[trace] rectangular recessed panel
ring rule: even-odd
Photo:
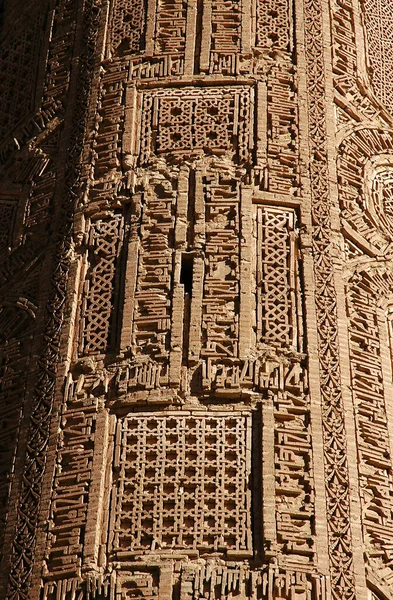
[[[233,413],[227,415],[147,416],[130,416],[120,421],[117,442],[119,446],[115,539],[115,550],[126,551],[170,549],[193,549],[219,551],[251,551],[251,506],[250,473],[251,418],[249,414]]]
[[[299,308],[297,304],[297,296],[299,288],[295,237],[296,233],[296,214],[293,210],[261,206],[257,212],[257,330],[258,342],[262,342],[283,347],[297,346],[297,313]]]
[[[181,154],[184,160],[187,156],[224,155],[236,164],[250,161],[250,124],[252,120],[252,107],[253,89],[237,85],[236,89],[227,90],[223,88],[209,87],[205,88],[163,89],[144,92],[142,100],[142,116],[140,134],[140,166],[147,166],[152,159],[158,155],[167,158]]]

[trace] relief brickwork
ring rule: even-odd
[[[369,565],[373,572],[388,586],[392,585],[390,538],[390,521],[392,517],[393,483],[391,475],[392,456],[387,403],[387,396],[391,379],[390,368],[387,373],[382,348],[382,344],[389,344],[387,328],[387,305],[391,292],[391,273],[386,273],[384,268],[375,265],[366,272],[359,271],[348,282],[348,296],[349,332],[352,385],[358,430],[359,448],[359,477],[365,545]]]
[[[26,39],[33,45],[20,64],[30,70],[28,77],[20,76],[13,95],[29,94],[29,103],[17,115],[24,119],[11,132],[9,126],[1,148],[2,178],[10,224],[7,239],[3,235],[1,285],[2,327],[2,421],[11,438],[2,451],[2,519],[7,518],[2,534],[4,541],[2,563],[1,596],[9,598],[28,598],[35,552],[38,517],[49,436],[49,426],[52,407],[59,338],[62,323],[69,258],[69,235],[74,193],[71,189],[79,156],[74,136],[70,149],[73,159],[68,161],[67,185],[70,195],[67,202],[63,197],[61,212],[55,197],[57,178],[62,169],[57,159],[62,140],[60,133],[64,125],[64,109],[72,103],[69,96],[70,70],[75,39],[72,23],[76,17],[76,2],[57,2],[50,14],[36,3],[31,8],[40,15],[40,32],[35,34],[30,22]],[[33,106],[34,92],[28,81],[40,82],[34,63],[36,52],[40,52],[47,45],[47,64],[41,89],[36,87],[41,97],[39,110]],[[17,59],[10,53],[11,63],[3,62],[4,68],[14,70],[17,78]],[[21,21],[30,17],[27,11],[21,13]],[[10,15],[15,17],[15,7],[9,4]],[[12,473],[18,473],[18,481],[9,479]],[[13,403],[12,420],[9,413]],[[6,18],[4,28],[10,26]],[[22,44],[17,51],[25,51]]]
[[[249,129],[251,96],[252,90],[238,88],[232,92],[213,88],[190,90],[174,91],[165,90],[143,95],[140,152],[139,161],[142,166],[147,165],[152,156],[181,153],[180,158],[183,161],[187,155],[216,154],[228,155],[228,159],[236,163],[242,163],[249,159],[250,133]]]
[[[145,20],[145,3],[139,0],[131,4],[120,0],[113,0],[111,8],[111,16],[109,24],[110,38],[110,50],[115,55],[122,55],[126,53],[135,53],[141,51],[142,41],[142,35],[144,30]]]
[[[337,310],[337,299],[330,245],[331,218],[329,200],[329,184],[327,128],[324,106],[325,94],[322,9],[320,3],[307,0],[305,4],[306,11],[305,32],[308,85],[310,89],[308,118],[312,157],[310,165],[311,175],[313,237],[313,249],[318,258],[315,263],[316,317],[317,315],[321,384],[323,436],[324,449],[330,570],[332,581],[332,598],[355,598],[349,494],[349,481],[344,413],[340,374]],[[318,133],[314,136],[314,127]]]
[[[26,384],[22,383],[28,366],[31,350],[30,346],[35,324],[36,306],[30,299],[18,298],[8,298],[8,302],[3,304],[0,311],[0,325],[2,333],[0,347],[0,370],[1,376],[0,395],[1,417],[0,463],[1,475],[0,498],[1,545],[3,546],[7,518],[8,506],[17,447],[16,444],[18,439],[23,411],[22,402]]]
[[[391,487],[390,475],[392,459],[389,425],[390,414],[387,399],[392,379],[391,370],[389,305],[390,301],[391,277],[389,259],[392,232],[390,220],[389,201],[390,196],[391,134],[379,129],[362,129],[354,134],[348,135],[342,144],[338,165],[342,222],[345,233],[348,262],[347,271],[347,305],[351,383],[356,418],[359,459],[359,485],[362,513],[362,527],[367,568],[376,580],[388,590],[391,585],[391,562],[388,537],[384,528],[389,523]],[[376,448],[383,450],[379,459],[375,453]],[[384,514],[382,522],[380,510],[383,506]],[[358,147],[364,148],[363,153],[359,152]]]
[[[80,311],[81,327],[80,354],[85,355],[105,353],[110,345],[110,335],[115,327],[114,317],[115,293],[118,289],[116,278],[116,271],[119,267],[124,231],[124,224],[122,215],[116,215],[108,220],[100,220],[93,223],[90,229],[90,236],[87,243],[89,248],[88,257],[88,267],[84,284],[83,304]]]
[[[341,224],[344,235],[343,245],[350,370],[351,391],[356,423],[356,441],[358,456],[358,479],[363,543],[367,580],[381,592],[374,597],[389,597],[391,593],[391,560],[384,526],[389,523],[391,487],[390,474],[392,461],[389,429],[390,411],[386,400],[389,394],[391,378],[391,362],[389,342],[390,252],[391,241],[390,202],[391,137],[388,92],[389,83],[385,73],[389,63],[389,37],[386,33],[391,23],[390,8],[378,2],[366,2],[361,5],[363,22],[359,20],[358,3],[345,4],[333,2],[334,23],[340,23],[340,36],[337,28],[333,28],[338,49],[334,57],[334,80],[336,99],[336,127],[338,143],[337,166]],[[356,44],[366,39],[366,48],[357,49]],[[374,454],[377,448],[383,449],[381,455]]]
[[[272,2],[266,2],[259,0],[257,3],[256,15],[257,25],[256,46],[271,49],[271,48],[283,50],[287,50],[291,47],[293,33],[292,24],[293,16],[291,8],[291,3],[287,0],[275,0]]]
[[[389,132],[378,129],[362,128],[356,134],[348,135],[341,145],[338,161],[340,188],[340,200],[342,211],[342,221],[356,234],[362,237],[375,252],[385,253],[389,246],[392,234],[389,213],[389,177],[393,138]]]
[[[296,225],[296,214],[292,211],[260,207],[257,214],[257,343],[266,343],[283,347],[302,348],[301,340],[298,341],[299,327],[298,320],[301,316],[301,305],[298,298],[299,288],[297,265],[295,229]],[[300,322],[300,330],[303,328]]]
[[[95,402],[87,401],[83,398],[72,398],[70,389],[70,399],[64,408],[61,417],[61,425],[60,442],[57,447],[56,466],[50,516],[51,528],[47,550],[47,569],[54,575],[58,574],[71,576],[80,574],[83,552],[83,542],[86,532],[86,525],[89,489],[92,476],[92,467],[94,452],[94,438],[97,407]]]
[[[370,73],[374,91],[379,100],[391,111],[393,106],[392,103],[392,86],[389,74],[391,70],[393,62],[393,44],[392,40],[393,26],[393,18],[391,12],[391,5],[385,0],[366,0],[363,5],[364,17],[364,28],[367,41],[367,51],[370,68]]]
[[[48,7],[39,8],[37,3],[29,2],[30,6],[24,8],[19,15],[12,15],[14,22],[12,26],[3,27],[0,33],[2,49],[0,63],[0,77],[1,81],[0,92],[1,101],[0,110],[1,114],[0,137],[1,141],[19,123],[22,118],[26,118],[33,109],[34,105],[34,95],[36,84],[36,76],[40,51],[44,36],[46,14]],[[19,84],[22,80],[24,82],[23,86]]]
[[[186,34],[187,12],[189,9],[186,5],[178,0],[177,2],[156,2],[154,8],[155,25],[154,40],[154,54],[159,55],[163,54],[168,55],[185,52],[186,40]]]
[[[270,567],[257,574],[243,567],[217,566],[210,564],[205,566],[185,568],[177,579],[177,584],[183,597],[194,599],[202,597],[212,598],[216,596],[233,599],[241,595],[246,598],[262,598],[268,600],[294,597],[303,600],[311,600],[322,597],[326,594],[326,586],[323,578],[305,573],[288,570],[284,572],[279,570],[276,566]],[[155,567],[147,567],[143,570],[139,567],[130,567],[126,570],[117,571],[106,581],[101,578],[89,580],[81,586],[77,579],[48,582],[43,589],[42,600],[54,600],[61,594],[71,600],[78,600],[82,597],[91,600],[108,600],[115,594],[119,597],[126,600],[137,597],[151,600],[168,591],[167,580],[172,574]],[[373,600],[380,597],[372,596]]]
[[[393,220],[393,167],[389,109],[389,14],[384,4],[368,1],[362,4],[364,23],[368,24],[367,53],[358,51],[363,32],[357,3],[319,0],[237,0],[137,1],[55,0],[47,16],[33,2],[31,27],[10,32],[5,11],[4,40],[10,41],[3,68],[11,82],[4,97],[4,141],[0,149],[5,186],[0,193],[0,277],[0,417],[4,425],[0,439],[0,542],[4,546],[0,593],[8,600],[246,599],[261,600],[362,600],[392,589],[390,530],[392,507],[390,420],[391,364],[393,353],[390,262]],[[9,102],[13,74],[27,86],[16,86],[20,112]]]
[[[167,588],[194,597],[252,595],[275,598],[294,593],[300,598],[322,598],[324,588],[316,569],[310,400],[304,340],[303,299],[299,245],[299,200],[289,209],[268,202],[276,194],[299,196],[298,141],[295,70],[290,57],[293,31],[289,5],[280,6],[279,43],[275,43],[274,22],[258,33],[258,43],[267,57],[251,67],[252,81],[226,86],[216,76],[246,72],[252,6],[246,2],[205,2],[195,12],[191,4],[147,3],[148,20],[138,5],[112,4],[107,51],[99,81],[90,150],[89,188],[79,209],[77,231],[81,255],[80,282],[71,380],[58,443],[47,543],[42,583],[44,598],[82,593],[92,597],[160,596]],[[56,498],[75,498],[72,552],[63,550],[71,520]],[[80,541],[92,530],[100,531],[92,550],[82,550]],[[205,86],[169,79],[205,75]],[[102,491],[98,505],[95,499],[94,474],[101,471]],[[278,64],[272,57],[277,46],[286,54]],[[138,41],[134,23],[146,23]],[[109,443],[101,452],[103,434]],[[155,80],[170,78],[160,87]],[[261,478],[260,465],[269,471]],[[254,557],[259,567],[247,562]]]
[[[114,512],[111,530],[113,551],[118,556],[152,550],[190,550],[236,552],[252,555],[251,524],[251,494],[249,487],[251,472],[251,415],[236,413],[206,416],[191,413],[187,416],[146,416],[128,417],[119,421],[116,442],[116,452],[118,457],[113,466],[117,473],[115,477]]]

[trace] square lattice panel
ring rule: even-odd
[[[251,415],[240,412],[210,415],[186,413],[168,416],[148,415],[129,416],[118,421],[117,441],[116,476],[117,481],[115,505],[114,550],[120,552],[174,549],[188,549],[208,551],[242,551],[251,552],[251,491],[250,486],[251,464]]]

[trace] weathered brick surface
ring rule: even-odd
[[[15,0],[6,0],[1,7],[0,118],[0,432],[0,596],[8,600],[185,600],[246,598],[256,600],[377,600],[393,597],[392,529],[393,521],[392,363],[393,359],[393,159],[392,110],[393,13],[388,0],[254,0],[29,0],[22,6]]]

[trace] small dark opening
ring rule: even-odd
[[[175,582],[172,589],[172,600],[180,600],[180,591],[181,589],[180,584],[180,580],[179,580]]]
[[[195,210],[196,181],[195,170],[191,169],[189,174],[188,191],[188,199],[187,218],[188,222],[187,233],[187,248],[190,249],[193,247],[194,241]]]
[[[203,0],[197,0],[197,17],[196,24],[195,43],[194,66],[194,73],[199,75],[200,71],[200,58],[202,43],[202,38],[203,16]]]
[[[260,405],[258,409],[252,414],[252,462],[251,475],[249,483],[249,487],[251,491],[252,505],[252,522],[253,544],[255,551],[256,557],[260,557],[263,552],[263,539],[261,535],[262,527],[261,517],[263,500],[262,495],[262,483],[263,473],[261,468],[262,462],[262,411]]]
[[[182,108],[180,106],[176,106],[171,109],[171,114],[175,116],[178,116],[182,114]]]
[[[184,293],[189,295],[191,298],[192,292],[193,266],[193,256],[189,254],[185,253],[182,256],[182,260],[180,278],[180,283],[184,285]]]

